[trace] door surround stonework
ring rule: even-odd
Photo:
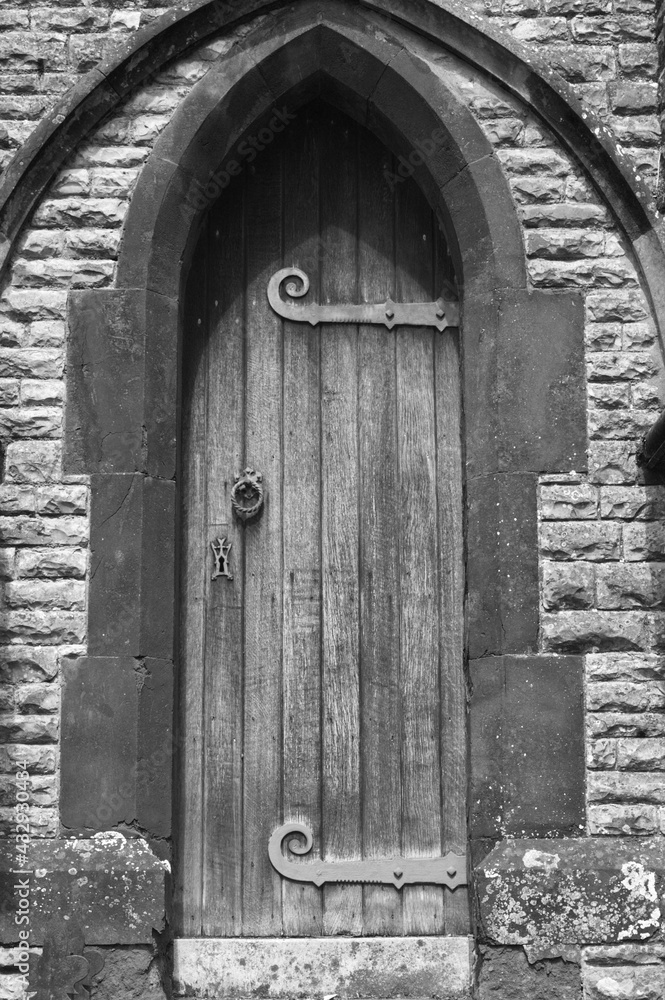
[[[415,169],[417,179],[444,223],[463,283],[464,402],[466,422],[469,657],[474,694],[471,704],[471,801],[483,803],[469,818],[473,852],[479,862],[501,837],[494,821],[498,783],[487,767],[496,734],[510,742],[511,726],[520,731],[520,757],[525,750],[542,765],[556,752],[563,758],[558,783],[538,792],[517,755],[504,763],[511,782],[534,793],[515,814],[513,836],[573,836],[584,822],[581,658],[538,655],[538,574],[535,530],[537,475],[579,469],[586,456],[581,299],[575,294],[529,291],[520,230],[507,182],[487,140],[467,109],[419,56],[420,39],[396,25],[378,43],[366,26],[376,24],[372,5],[303,5],[298,19],[278,12],[267,33],[258,27],[185,100],[145,165],[131,205],[114,289],[71,292],[66,452],[67,471],[91,476],[93,578],[90,585],[88,658],[70,663],[64,678],[64,702],[73,712],[104,688],[122,687],[134,713],[124,730],[104,734],[109,762],[121,781],[133,784],[136,831],[156,842],[170,835],[171,806],[158,789],[141,780],[141,763],[152,750],[171,745],[175,586],[179,290],[204,206],[183,213],[189,193],[203,189],[244,136],[285,101],[300,104],[319,94],[363,120],[397,153],[407,156],[440,128],[447,134],[440,154]],[[61,816],[65,828],[80,837],[130,821],[129,814],[100,815],[93,772],[74,759],[87,734],[81,718],[64,730]],[[517,358],[545,385],[566,378],[569,393],[548,411],[537,383],[503,375]],[[639,219],[631,231],[653,260],[661,252],[654,235]],[[551,742],[541,723],[555,698],[560,699],[560,725],[550,716]],[[497,509],[516,513],[516,525],[497,525]],[[339,55],[340,44],[352,47],[354,72]],[[137,661],[146,674],[142,688],[132,689]],[[118,336],[112,352],[105,351],[112,331]],[[477,913],[480,936],[486,915]],[[414,22],[428,5],[417,5]]]

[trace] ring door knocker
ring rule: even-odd
[[[259,515],[264,503],[264,488],[262,483],[263,477],[250,468],[246,468],[242,476],[236,476],[231,494],[231,502],[234,513],[242,522],[247,522]]]
[[[234,476],[234,485],[231,492],[231,503],[234,514],[245,524],[259,515],[264,503],[265,493],[262,481],[262,475],[257,473],[252,468],[247,468],[242,475]],[[233,577],[230,567],[230,554],[233,544],[226,535],[215,539],[210,543],[214,558],[213,580],[222,577],[232,581]]]

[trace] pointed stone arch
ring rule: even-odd
[[[109,671],[126,672],[128,660],[140,660],[159,681],[157,695],[145,684],[134,731],[159,744],[169,740],[169,713],[153,707],[172,684],[175,626],[176,497],[180,292],[183,274],[209,199],[216,199],[230,155],[274,113],[320,95],[363,122],[408,163],[413,150],[435,149],[409,162],[447,232],[461,283],[467,501],[468,654],[473,668],[519,685],[525,674],[551,675],[549,659],[538,655],[538,577],[536,531],[537,474],[581,469],[587,452],[583,371],[583,310],[580,295],[529,291],[520,230],[507,183],[487,141],[469,112],[419,54],[419,36],[381,22],[359,5],[306,3],[275,15],[267,29],[260,24],[195,87],[161,137],[144,168],[126,222],[115,289],[71,292],[65,452],[66,471],[92,475],[92,547],[94,572],[89,591],[89,677],[108,683]],[[557,671],[565,674],[568,695],[553,713],[549,686],[533,686],[535,701],[524,706],[533,743],[557,754],[561,765],[547,788],[520,785],[531,804],[516,812],[517,829],[553,835],[576,832],[583,817],[581,664],[578,657],[559,657]],[[96,790],[93,780],[81,795],[80,762],[63,758],[63,823],[68,829],[89,830]],[[157,836],[168,836],[171,809],[167,797],[151,798],[135,772],[137,818],[142,829]],[[498,837],[484,806],[472,820],[472,833],[479,846]],[[502,511],[510,508],[514,518],[504,522]]]

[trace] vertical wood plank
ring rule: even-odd
[[[262,514],[243,528],[245,535],[245,608],[244,631],[245,673],[244,698],[244,796],[243,935],[264,936],[282,933],[281,879],[269,862],[267,845],[270,833],[281,821],[282,732],[282,382],[282,324],[269,305],[266,292],[269,279],[281,265],[281,242],[282,202],[280,161],[274,156],[279,147],[272,147],[248,168],[252,196],[246,208],[247,271],[246,388],[245,464],[262,474],[266,497]]]
[[[322,835],[326,859],[361,858],[359,673],[358,623],[359,619],[357,385],[358,374],[357,329],[349,325],[327,325],[321,333],[322,411],[322,576],[323,638],[322,657],[323,771]],[[326,303],[356,301],[357,126],[326,108],[321,145],[321,301]],[[324,934],[362,934],[362,887],[355,885],[324,886]]]
[[[180,675],[178,712],[179,768],[176,839],[178,856],[174,905],[180,934],[196,936],[202,932],[202,887],[203,743],[205,610],[207,553],[204,527],[206,518],[205,501],[207,481],[206,444],[207,361],[206,356],[207,322],[207,228],[203,233],[191,269],[187,285],[183,340],[183,402],[181,420],[182,450],[181,473],[180,622]]]
[[[242,469],[244,389],[244,304],[243,179],[234,183],[233,195],[211,209],[206,267],[211,278],[208,294],[208,348],[207,459],[209,483],[205,537],[208,544],[207,565],[212,567],[211,539],[226,536],[232,544],[230,560],[233,581],[222,577],[211,580],[212,568],[207,571],[205,684],[204,829],[203,934],[216,936],[239,935],[242,925],[242,674],[243,531],[233,520],[230,496],[235,474]]]
[[[284,600],[283,666],[284,674],[284,746],[283,799],[284,819],[304,822],[312,828],[315,846],[302,862],[307,864],[320,855],[321,835],[320,808],[321,794],[320,673],[321,633],[320,512],[320,330],[307,325],[284,322],[284,574],[283,578]],[[310,278],[312,299],[318,301],[319,239],[319,137],[315,119],[305,110],[284,137],[284,264],[300,266]],[[314,885],[283,881],[283,927],[285,935],[320,935],[322,931],[322,891]]]
[[[467,796],[466,697],[464,671],[464,591],[463,480],[461,436],[461,382],[458,332],[447,330],[436,338],[435,361],[437,412],[437,433],[439,568],[441,667],[441,708],[442,716],[441,739],[443,828],[442,851],[467,852],[466,800]],[[469,934],[469,901],[467,888],[459,888],[453,892],[444,892],[444,916],[445,932],[450,935]],[[454,278],[443,240],[436,240],[436,296],[453,283]]]
[[[402,327],[397,334],[398,455],[400,483],[400,562],[403,735],[402,757],[403,803],[403,848],[406,856],[437,856],[441,843],[440,673],[437,535],[437,487],[433,340],[438,334],[429,329]],[[431,299],[433,281],[432,212],[419,189],[412,181],[396,188],[397,250],[397,296],[400,301]],[[443,888],[435,886],[411,886],[403,888],[404,933],[441,933],[443,929]]]
[[[401,742],[400,645],[399,514],[397,490],[397,434],[395,348],[395,332],[376,326],[362,326],[359,330],[359,423],[361,603],[360,626],[363,853],[368,859],[401,853],[401,790],[400,757]],[[375,303],[394,295],[394,233],[393,200],[382,174],[392,168],[392,155],[366,132],[361,132],[359,151],[359,301]],[[402,893],[393,887],[367,885],[363,891],[363,925],[365,934],[402,934]]]

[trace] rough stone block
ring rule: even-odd
[[[544,608],[549,611],[572,609],[588,608],[594,606],[595,590],[595,569],[592,565],[576,563],[560,563],[544,562],[542,569],[543,574],[542,585],[542,598]]]
[[[627,409],[619,411],[613,410],[596,409],[589,412],[589,433],[591,438],[596,440],[633,439],[643,437],[651,427],[654,421],[654,413],[650,410]]]
[[[636,563],[631,565],[607,566],[599,567],[597,581],[597,607],[605,609],[662,608],[665,604],[665,566],[657,564],[642,564]]]
[[[58,718],[46,715],[30,716],[4,715],[0,717],[0,741],[10,743],[57,743],[59,732]]]
[[[626,525],[623,530],[623,542],[624,558],[629,561],[660,560],[665,560],[665,525],[659,522],[631,523]]]
[[[665,803],[665,783],[661,774],[655,774],[636,772],[614,772],[590,771],[587,775],[587,793],[589,802],[600,803],[652,804],[661,805]]]
[[[28,348],[24,349],[16,348],[0,348],[0,378],[33,378],[56,379],[61,378],[63,374],[63,357],[60,351],[45,349]]]
[[[611,322],[615,321],[634,322],[645,320],[650,315],[643,296],[627,291],[601,290],[603,291],[590,291],[586,297],[587,319],[592,322]]]
[[[66,326],[64,319],[58,320],[36,321],[29,324],[26,345],[35,348],[49,348],[60,350],[64,348],[66,336]]]
[[[652,113],[657,110],[657,88],[655,83],[636,83],[624,81],[609,84],[610,102],[614,114],[643,114]]]
[[[566,289],[585,288],[589,286],[613,288],[637,285],[634,269],[626,261],[615,258],[593,258],[574,261],[566,260],[550,260],[531,257],[529,261],[529,273],[534,284],[542,288],[555,289]]]
[[[92,198],[88,199],[68,198],[43,201],[35,213],[34,226],[39,227],[66,230],[73,228],[92,228],[96,229],[120,227],[124,221],[127,208],[127,200],[115,198]],[[64,308],[60,315],[64,315]]]
[[[578,522],[543,522],[540,527],[540,545],[542,555],[549,559],[560,560],[585,560],[596,561],[617,560],[620,556],[621,529],[618,525],[598,522],[582,521]]]
[[[587,655],[586,660],[587,675],[590,681],[665,681],[665,658],[652,654],[638,654],[607,653]]]
[[[0,681],[12,683],[52,680],[56,677],[58,669],[57,658],[57,650],[50,648],[21,647],[17,645],[7,648],[0,649]]]
[[[578,204],[538,204],[521,206],[520,213],[525,228],[542,227],[546,228],[591,226],[602,225],[606,219],[606,213],[602,206]]]
[[[57,810],[50,807],[28,806],[28,822],[31,837],[36,841],[42,838],[54,838],[58,829]],[[16,822],[15,808],[0,807],[0,836],[8,838],[15,832]]]
[[[587,744],[587,767],[596,770],[612,770],[616,765],[617,754],[616,739],[601,739],[593,740]]]
[[[37,513],[47,515],[83,515],[87,514],[88,489],[84,486],[50,486],[38,489],[37,494],[36,509]]]
[[[608,46],[586,46],[582,49],[568,45],[550,45],[547,51],[547,60],[552,69],[571,83],[581,83],[599,81],[608,81],[616,78],[616,58],[612,48]]]
[[[18,711],[30,714],[58,712],[60,707],[60,690],[58,685],[50,684],[26,684],[16,689],[16,706]]]
[[[159,967],[155,960],[153,947],[131,948],[126,947],[117,949],[104,947],[99,949],[104,957],[104,967],[95,977],[94,1000],[119,1000],[165,1000],[166,995],[162,985]],[[118,14],[130,14],[121,10]]]
[[[655,79],[658,65],[657,49],[652,41],[644,43],[628,43],[620,44],[618,50],[620,67],[624,76],[651,79]]]
[[[19,787],[16,778],[13,774],[12,776],[0,776],[0,806],[7,807],[14,807],[17,802],[17,792],[25,790],[28,796],[27,804],[31,806],[53,806],[57,804],[57,787],[56,778],[51,775],[39,775],[31,776],[27,782]]]
[[[8,583],[5,589],[5,598],[8,608],[36,608],[45,609],[62,608],[66,610],[81,611],[85,609],[85,600],[86,590],[85,583],[70,581],[43,581],[21,580]]]
[[[636,739],[624,738],[616,741],[616,767],[621,770],[644,771],[665,771],[665,739]]]
[[[665,869],[665,855],[662,843],[654,838],[625,842],[599,837],[566,840],[537,840],[505,841],[487,856],[478,870],[476,878],[483,938],[504,945],[526,945],[532,956],[565,946],[622,943],[648,940],[659,932],[660,919],[656,881]],[[596,780],[611,777],[606,773],[592,773],[589,778]]]
[[[478,992],[479,1000],[493,1000],[505,997],[511,1000],[579,1000],[581,988],[580,970],[577,965],[559,960],[546,960],[530,964],[523,949],[505,948],[490,948],[485,946],[480,949],[481,963],[479,967]]]
[[[23,406],[59,406],[64,398],[64,382],[60,380],[34,380],[24,379],[21,384],[21,402]]]
[[[643,350],[649,347],[655,342],[657,335],[653,323],[649,322],[642,322],[640,323],[629,323],[623,324],[623,335],[622,333],[623,346],[625,350]]]
[[[5,545],[28,546],[58,545],[78,546],[87,544],[88,527],[87,520],[81,517],[67,517],[49,518],[20,516],[22,517],[0,517],[0,542]]]
[[[0,485],[0,513],[7,515],[13,514],[32,513],[35,511],[36,503],[36,490],[33,486],[17,485],[11,483]]]
[[[592,356],[587,363],[588,376],[590,381],[640,380],[654,375],[656,370],[654,361],[651,355],[645,352],[624,352],[620,353],[599,353]]]
[[[625,712],[633,712],[637,711],[648,712],[665,710],[665,681],[648,681],[641,683],[625,681],[613,681],[611,682],[590,682],[587,687],[587,706],[590,711]]]
[[[13,483],[43,483],[57,481],[61,478],[61,442],[51,441],[30,442],[20,441],[10,443],[7,447],[5,462],[6,480]]]
[[[478,660],[471,663],[472,698],[470,708],[471,784],[471,837],[475,840],[500,836],[578,834],[584,821],[583,670],[580,657],[506,656]]]
[[[601,736],[616,737],[661,737],[665,735],[665,713],[649,713],[609,712],[589,713],[587,717],[587,726],[589,734],[592,738]]]
[[[86,633],[85,615],[77,612],[58,611],[54,612],[15,610],[6,612],[0,624],[0,644],[10,643],[20,645],[30,644],[39,645],[80,645],[85,641]]]
[[[0,550],[0,580],[7,580],[12,579],[15,575],[16,568],[15,565],[16,560],[15,555],[16,550],[12,548],[8,548]]]
[[[555,614],[543,614],[541,624],[542,643],[545,649],[553,652],[568,653],[596,652],[603,650],[647,650],[651,644],[651,623],[647,615],[634,612],[594,611],[563,611]]]
[[[564,484],[557,484],[540,487],[540,515],[543,520],[587,520],[596,518],[598,505],[598,492],[596,487],[585,484],[577,484],[569,486]]]
[[[85,579],[88,560],[87,549],[63,546],[59,548],[42,548],[20,549],[16,555],[16,576],[20,578],[73,578],[81,580]]]
[[[600,490],[600,512],[602,518],[632,521],[656,521],[665,519],[665,487],[659,486],[638,486],[632,487],[610,486],[602,486]]]
[[[563,229],[531,230],[526,235],[526,244],[527,254],[532,257],[556,260],[577,260],[583,258],[601,257],[604,253],[606,240],[604,233],[581,229],[572,229]]]
[[[51,746],[12,744],[6,744],[0,747],[0,773],[15,773],[19,766],[34,774],[55,774],[57,759],[57,749]]]
[[[53,914],[74,914],[88,946],[109,944],[126,945],[152,944],[154,930],[161,932],[164,926],[165,892],[168,863],[158,860],[141,839],[126,840],[120,833],[104,833],[87,840],[59,840],[41,843],[35,840],[30,844],[29,867],[41,874],[31,879],[30,916],[31,944],[40,945]],[[0,913],[0,931],[8,944],[17,941],[18,928],[13,922],[15,907]],[[0,863],[0,875],[5,886],[11,886],[15,878],[9,871],[15,859],[6,852]],[[14,891],[9,887],[10,899]]]
[[[639,445],[638,441],[604,441],[592,440],[589,444],[589,477],[592,482],[600,484],[624,484],[635,483],[639,475],[636,457]]]
[[[658,829],[658,808],[654,806],[642,805],[618,805],[614,804],[604,805],[589,804],[588,815],[589,833],[593,836],[642,836],[654,834]]]
[[[0,406],[5,407],[17,406],[19,402],[19,392],[20,382],[16,379],[11,379],[3,378],[0,382]]]
[[[598,408],[613,410],[629,406],[631,402],[631,386],[628,384],[615,384],[589,383],[587,387],[589,404],[591,409]]]
[[[660,1000],[665,994],[665,967],[657,967],[651,964],[648,968],[636,967],[622,967],[616,966],[600,968],[585,963],[584,973],[585,997],[589,1000],[605,1000],[609,997],[616,998],[626,997],[630,1000]]]

